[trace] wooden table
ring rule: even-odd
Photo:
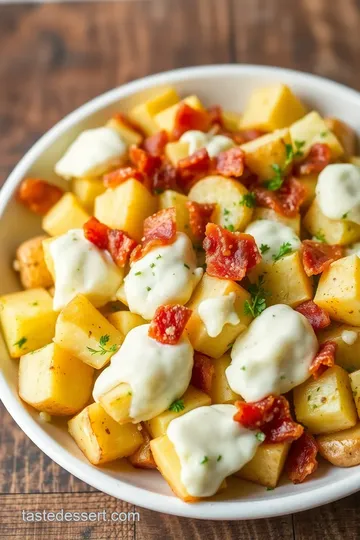
[[[18,160],[40,135],[71,110],[104,91],[141,76],[177,67],[215,63],[243,62],[284,66],[320,74],[360,89],[359,58],[360,0],[191,0],[130,0],[119,2],[0,6],[0,185]],[[42,510],[132,511],[133,507],[96,491],[60,468],[35,447],[2,408],[0,438],[0,538],[48,540],[143,539],[203,539],[273,540],[360,539],[360,494],[306,513],[270,520],[226,523],[180,519],[140,509],[140,522],[115,523],[27,523],[22,520],[21,511]]]

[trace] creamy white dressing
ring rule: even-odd
[[[195,152],[200,149],[205,148],[210,156],[211,157],[215,157],[221,152],[225,151],[235,146],[234,141],[230,138],[226,136],[222,135],[213,135],[209,133],[205,133],[201,131],[195,130],[189,130],[183,134],[180,138],[180,142],[185,142],[189,144],[189,156]]]
[[[247,401],[256,401],[262,399],[270,394],[283,394],[305,381],[309,376],[309,367],[318,350],[318,342],[313,329],[305,317],[287,305],[278,304],[270,307],[263,311],[236,340],[231,352],[232,362],[226,370],[226,375],[229,385],[233,391],[239,394]]]
[[[302,243],[292,228],[287,226],[282,223],[271,220],[263,219],[265,220],[256,220],[247,227],[245,232],[253,236],[265,262],[273,262],[275,257],[279,256],[280,248],[286,244],[289,244],[289,249],[288,254],[295,251],[299,250]]]
[[[358,333],[354,331],[349,330],[345,330],[341,333],[341,337],[344,343],[345,343],[348,345],[352,345],[356,342],[358,337]]]
[[[229,404],[221,404],[196,408],[182,416],[171,421],[167,430],[167,435],[172,443],[179,458],[181,466],[181,480],[189,494],[195,497],[207,497],[215,494],[226,477],[238,471],[248,462],[252,459],[262,439],[257,431],[250,431],[232,419],[237,411],[236,406]]]
[[[114,298],[123,278],[123,270],[116,265],[108,252],[100,249],[84,237],[83,229],[72,229],[52,241],[49,246],[50,254],[54,264],[55,282],[55,290],[53,302],[54,311],[60,310],[78,294],[83,294],[98,308]]]
[[[103,174],[113,166],[122,164],[126,158],[127,146],[121,137],[115,130],[108,127],[101,127],[99,128],[86,130],[81,133],[70,146],[62,157],[55,165],[55,172],[60,176],[69,179],[73,177],[96,176]]]
[[[198,313],[205,326],[207,332],[210,337],[215,337],[219,335],[226,324],[236,325],[241,321],[235,309],[234,304],[236,297],[236,293],[232,292],[227,295],[207,299],[201,302],[198,307]]]
[[[99,397],[121,383],[126,383],[130,385],[132,394],[130,410],[130,416],[134,423],[151,419],[170,407],[172,403],[183,395],[190,382],[193,364],[193,349],[186,335],[183,335],[176,345],[164,345],[149,337],[148,333],[149,325],[145,324],[134,328],[127,334],[123,343],[117,353],[112,356],[110,365],[100,374],[95,383],[93,394],[95,401],[99,401]]]
[[[124,290],[130,311],[141,315],[144,319],[149,320],[153,317],[157,308],[162,305],[171,304],[186,304],[190,298],[194,289],[203,275],[203,269],[197,267],[196,256],[190,239],[183,233],[177,233],[177,238],[173,244],[166,246],[160,246],[153,249],[141,259],[132,264],[129,272],[124,281]]]
[[[346,163],[330,164],[320,173],[316,188],[316,196],[318,204],[322,213],[330,219],[337,220],[347,220],[360,224],[360,167]]]

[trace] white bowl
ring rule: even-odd
[[[55,179],[52,171],[54,163],[69,144],[82,129],[100,125],[113,113],[140,101],[156,88],[170,84],[176,87],[181,95],[196,94],[208,104],[219,104],[228,109],[241,111],[252,89],[276,81],[288,84],[301,99],[324,114],[339,117],[360,131],[360,96],[357,92],[335,83],[315,76],[283,69],[255,66],[222,65],[182,69],[144,78],[108,92],[79,108],[56,125],[37,142],[19,163],[9,177],[0,194],[0,214],[1,218],[0,239],[0,295],[19,289],[19,283],[12,269],[12,261],[18,244],[40,232],[40,220],[15,202],[12,197],[21,180],[28,175]],[[18,362],[9,358],[4,344],[0,338],[1,369],[0,378],[0,396],[5,406],[16,422],[37,446],[56,462],[72,474],[96,488],[108,494],[149,509],[187,517],[209,519],[249,519],[275,516],[304,510],[330,502],[355,492],[360,488],[360,466],[348,469],[331,467],[323,463],[315,475],[304,484],[295,486],[285,480],[273,491],[235,479],[230,481],[230,489],[214,499],[194,504],[183,503],[173,495],[165,482],[157,472],[136,470],[126,463],[119,462],[105,467],[95,468],[89,464],[66,431],[64,423],[44,424],[39,421],[39,415],[22,403],[17,394],[17,380]]]

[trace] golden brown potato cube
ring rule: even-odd
[[[209,396],[203,392],[192,386],[189,386],[182,398],[174,402],[169,409],[148,421],[145,424],[150,434],[154,438],[159,437],[166,434],[169,423],[174,419],[194,409],[203,406],[211,405],[211,400]]]
[[[245,315],[244,307],[246,300],[250,300],[250,294],[234,281],[212,277],[205,273],[202,279],[196,289],[188,305],[193,312],[187,324],[186,329],[190,340],[195,350],[203,353],[214,358],[220,358],[234,341],[246,328],[250,323],[252,319],[251,315]],[[210,337],[202,320],[198,312],[199,305],[206,299],[230,295],[233,291],[236,296],[234,304],[235,310],[240,320],[238,324],[234,325],[227,323],[217,337]]]
[[[170,106],[164,110],[155,115],[154,119],[157,126],[157,130],[164,130],[171,134],[175,126],[175,121],[178,110],[181,103],[185,103],[194,109],[201,110],[204,108],[198,97],[194,95],[192,95],[185,98],[179,103]]]
[[[170,142],[166,145],[165,150],[165,154],[168,159],[172,165],[176,167],[179,161],[183,159],[189,155],[189,143],[185,142],[177,141],[175,142]]]
[[[260,88],[253,91],[244,112],[241,122],[241,129],[260,129],[266,131],[272,131],[286,127],[302,117],[306,114],[306,109],[299,99],[293,94],[289,87],[283,84],[277,83],[270,86]]]
[[[64,194],[60,200],[51,208],[43,218],[42,225],[43,230],[51,236],[56,236],[64,234],[71,229],[82,228],[84,224],[90,217],[88,213],[83,209],[80,203],[73,193],[68,192]]]
[[[95,198],[105,192],[106,189],[103,182],[101,178],[87,177],[77,178],[73,179],[72,184],[72,189],[74,193],[86,211],[93,213]]]
[[[351,255],[333,262],[327,270],[321,275],[315,297],[314,302],[327,311],[333,320],[356,326],[360,326],[360,259],[355,255]]]
[[[91,396],[94,370],[72,355],[52,343],[40,349],[27,354],[21,357],[19,365],[19,394],[22,399],[36,409],[57,416],[74,415],[85,407]]]
[[[143,223],[146,218],[156,212],[157,208],[157,201],[142,183],[134,179],[130,179],[113,189],[109,189],[95,199],[95,205],[94,214],[96,218],[110,227],[120,229],[126,232],[139,243],[143,234]]]
[[[360,370],[357,370],[349,375],[350,382],[356,407],[358,414],[359,418],[360,416]]]
[[[107,316],[108,321],[125,337],[132,329],[143,324],[146,324],[146,322],[140,315],[126,311],[118,311]]]
[[[55,330],[55,325],[58,314],[53,311],[51,295],[44,289],[39,288],[13,293],[0,297],[0,320],[5,340],[11,357],[17,358],[27,353],[38,349],[51,342],[54,336]]]
[[[141,433],[137,428],[137,426],[132,424],[120,425],[116,422],[102,409],[101,405],[97,403],[93,403],[86,408],[68,422],[68,426],[69,432],[81,450],[92,464],[98,465],[131,455],[139,448],[143,441]]]
[[[229,385],[225,372],[231,361],[230,353],[226,353],[218,359],[213,359],[214,371],[210,395],[212,405],[213,404],[221,404],[232,403],[236,400],[242,400],[241,396],[232,391]]]
[[[331,434],[321,435],[317,437],[317,441],[320,453],[322,457],[334,465],[340,467],[351,467],[360,464],[360,422],[354,426],[348,429]]]
[[[295,179],[305,188],[305,197],[304,201],[301,206],[301,211],[306,211],[310,207],[314,200],[316,195],[316,187],[318,179],[318,174],[314,173],[313,174],[305,175]]]
[[[258,448],[253,458],[238,472],[234,475],[241,478],[267,487],[274,488],[276,487],[284,467],[285,463],[290,447],[290,443],[281,443],[269,444],[263,443]]]
[[[331,220],[328,218],[321,212],[316,199],[315,199],[310,206],[303,220],[303,225],[308,232],[315,237],[320,233],[321,233],[327,243],[332,244],[346,245],[358,241],[360,238],[360,225],[354,223],[349,221],[341,220]]]
[[[192,238],[192,234],[189,221],[189,212],[186,204],[189,199],[184,195],[172,190],[165,190],[159,197],[159,208],[162,209],[173,207],[176,209],[176,217],[177,231],[183,232]]]
[[[130,410],[132,398],[132,391],[130,385],[126,383],[120,383],[105,393],[99,396],[99,402],[105,411],[117,422],[121,424],[132,422],[132,418],[130,415]]]
[[[134,467],[139,468],[152,469],[156,469],[156,464],[153,457],[150,445],[151,438],[145,427],[143,423],[142,424],[138,424],[138,428],[141,427],[140,431],[143,438],[143,442],[139,448],[137,449],[135,453],[129,456],[128,460]]]
[[[231,131],[238,131],[242,129],[241,124],[242,119],[242,115],[236,112],[232,111],[228,111],[224,110],[226,111],[222,111],[222,118],[225,129]]]
[[[170,86],[159,91],[155,92],[153,96],[149,98],[144,102],[132,108],[128,114],[130,120],[140,127],[144,131],[146,135],[151,135],[157,132],[159,128],[154,118],[160,112],[177,103],[180,99],[175,89]]]
[[[131,128],[126,122],[121,114],[117,114],[106,123],[106,127],[113,129],[118,132],[121,137],[129,146],[134,145],[139,145],[142,143],[143,137],[139,132]]]
[[[57,321],[55,333],[54,342],[87,364],[97,369],[101,368],[108,363],[109,359],[119,348],[124,339],[124,337],[91,303],[85,296],[79,294],[70,302],[65,307],[60,313]]]
[[[337,118],[329,117],[323,119],[328,129],[333,132],[341,144],[344,150],[344,154],[347,156],[350,156],[356,153],[357,147],[357,137],[355,132],[349,125],[342,121]]]
[[[294,399],[295,411],[297,420],[306,426],[310,432],[316,434],[337,432],[355,425],[357,421],[357,415],[352,393],[349,377],[346,371],[339,366],[336,365],[328,369],[316,380],[311,378],[299,386],[294,389]]]
[[[263,219],[275,221],[282,223],[287,226],[292,228],[297,236],[300,236],[300,214],[290,218],[278,213],[273,210],[268,208],[256,207],[253,214],[252,221],[260,220]]]
[[[37,287],[46,288],[53,286],[53,280],[46,265],[44,257],[44,252],[42,243],[46,236],[42,235],[30,239],[22,243],[18,248],[16,252],[16,265],[20,273],[20,279],[24,289],[39,288]]]
[[[333,323],[330,327],[318,333],[318,338],[320,344],[328,340],[334,341],[337,345],[335,358],[335,362],[349,372],[360,370],[360,328],[348,325],[341,325]]]

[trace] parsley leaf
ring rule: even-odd
[[[217,462],[218,462],[222,459],[222,455],[219,455],[217,458]]]
[[[231,224],[227,224],[229,225],[226,225],[223,227],[231,232],[235,232],[233,231],[235,230],[233,225]]]
[[[257,284],[250,284],[248,291],[251,296],[251,301],[246,300],[244,306],[244,313],[247,315],[251,314],[254,318],[260,315],[266,308],[266,298],[269,294],[263,287],[264,281],[264,277],[260,274],[259,279]]]
[[[325,238],[325,234],[324,234],[323,230],[320,229],[314,236],[314,238],[320,242],[325,243],[327,243]]]
[[[200,463],[200,464],[204,464],[208,462],[209,460],[210,459],[206,456],[205,455],[203,459]]]
[[[349,212],[347,212],[343,214],[341,218],[342,219],[347,219]]]
[[[285,242],[280,246],[278,254],[272,256],[274,262],[278,261],[286,255],[292,252],[293,250],[292,246],[290,242]]]
[[[256,197],[255,193],[251,192],[250,192],[244,195],[243,196],[239,203],[240,205],[245,206],[249,208],[252,208],[256,206]]]
[[[294,157],[294,153],[293,149],[292,144],[285,144],[285,150],[286,156],[284,164],[282,169],[279,164],[273,163],[271,166],[275,174],[273,178],[265,183],[265,186],[271,191],[275,191],[279,189],[282,185],[284,181],[284,177],[286,169],[292,162]]]
[[[264,433],[262,432],[257,432],[256,434],[256,438],[259,442],[263,442],[264,441],[266,437]]]
[[[261,254],[265,254],[266,252],[270,250],[270,246],[266,244],[261,244],[260,246],[260,250]]]
[[[27,342],[27,338],[25,337],[20,338],[15,344],[14,342],[14,346],[16,346],[21,349],[26,342]]]
[[[294,143],[296,150],[295,154],[294,152],[294,157],[302,157],[304,153],[303,151],[303,147],[305,146],[306,141],[304,140],[295,140]]]
[[[178,413],[185,409],[184,401],[181,399],[177,399],[179,400],[176,400],[170,405],[169,410],[170,411]]]
[[[99,349],[94,349],[90,347],[86,348],[90,351],[91,355],[99,354],[102,356],[106,354],[107,353],[115,353],[118,349],[118,345],[114,344],[107,348],[105,347],[107,346],[110,339],[110,336],[106,334],[106,335],[101,336],[99,340]]]

